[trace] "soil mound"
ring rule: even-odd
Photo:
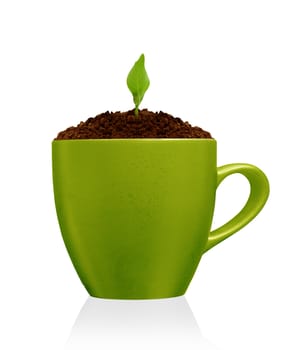
[[[58,134],[55,140],[79,139],[100,139],[143,138],[212,138],[211,134],[197,126],[193,127],[187,122],[182,121],[180,118],[176,118],[164,112],[152,112],[145,109],[139,111],[138,117],[134,115],[134,109],[126,112],[107,112],[100,114],[93,118],[90,118],[84,122],[80,122],[76,127],[72,126],[63,131]]]

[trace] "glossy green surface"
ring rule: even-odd
[[[265,175],[256,167],[246,164],[234,164],[216,169],[216,140],[196,139],[112,139],[110,140],[75,140],[53,141],[52,147],[54,192],[57,214],[64,241],[71,259],[82,282],[92,296],[104,298],[131,299],[166,298],[184,294],[192,278],[203,253],[244,226],[260,211],[268,197],[269,187]],[[209,234],[213,215],[217,185],[227,176],[238,172],[246,176],[251,185],[251,195],[244,209],[229,223]]]

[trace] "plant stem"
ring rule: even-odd
[[[135,109],[134,113],[136,117],[138,117],[138,113],[139,113],[138,107],[135,107]]]

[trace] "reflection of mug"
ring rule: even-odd
[[[137,349],[141,350],[158,349],[176,349],[191,350],[196,349],[203,350],[213,350],[218,349],[201,334],[201,332],[185,296],[175,298],[147,300],[112,300],[95,298],[89,297],[81,309],[73,326],[68,340],[65,347],[66,350],[95,349]]]
[[[143,299],[172,297],[184,294],[191,280],[203,253],[243,227],[257,215],[266,202],[269,191],[268,180],[261,170],[249,164],[232,164],[217,168],[216,163],[216,141],[212,139],[101,139],[97,140],[57,140],[52,143],[54,192],[57,213],[62,234],[71,259],[80,278],[90,295],[103,298],[124,299]],[[239,214],[217,230],[210,232],[214,208],[216,188],[226,176],[239,172],[249,180],[251,190],[248,201]]]

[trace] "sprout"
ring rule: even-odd
[[[138,109],[141,102],[143,98],[145,93],[149,87],[150,83],[144,64],[145,60],[144,54],[142,54],[138,60],[137,60],[127,76],[127,85],[133,96],[133,98],[135,106],[135,115],[138,116]]]

